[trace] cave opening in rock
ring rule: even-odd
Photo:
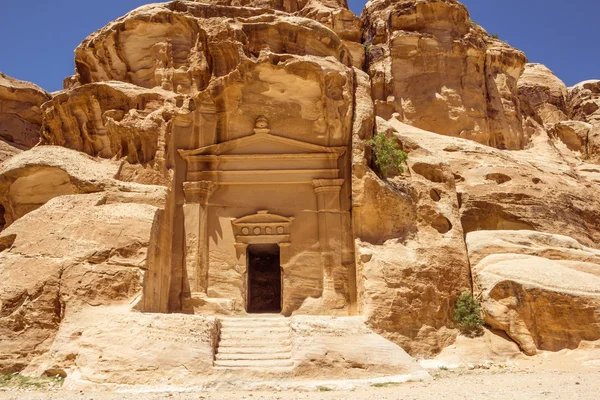
[[[280,249],[278,245],[274,244],[261,244],[259,245],[249,245],[247,251],[248,278],[247,299],[247,313],[281,313],[281,280]]]

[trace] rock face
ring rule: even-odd
[[[99,162],[79,153],[59,147],[44,146],[36,148],[13,157],[0,166],[0,204],[2,208],[4,221],[7,226],[26,214],[38,208],[54,197],[79,193],[88,193],[101,191],[117,172],[118,167],[117,163],[109,164]]]
[[[0,235],[0,275],[5,282],[0,290],[0,329],[2,333],[0,369],[3,373],[23,369],[34,357],[44,354],[50,347],[61,322],[66,315],[85,306],[127,303],[135,299],[142,288],[145,270],[148,266],[148,250],[155,217],[159,208],[154,205],[115,201],[115,197],[106,191],[92,194],[55,197],[38,209],[29,213],[2,231]],[[164,197],[164,189],[158,187],[146,189],[145,199]]]
[[[600,307],[600,251],[583,245],[569,237],[525,230],[517,231],[473,231],[466,236],[473,273],[475,292],[482,297],[487,323],[494,328],[503,330],[517,343],[526,354],[535,354],[537,350],[555,351],[566,348],[575,349],[584,341],[594,341],[600,339],[598,307]]]
[[[391,339],[399,343],[412,354],[423,355],[435,354],[453,341],[456,335],[451,318],[453,307],[452,301],[465,289],[470,286],[468,265],[458,207],[454,178],[448,164],[409,134],[400,137],[394,125],[404,125],[394,120],[389,124],[378,117],[377,130],[390,132],[398,138],[409,155],[407,175],[383,181],[370,170],[359,180],[355,178],[355,192],[361,192],[354,199],[354,227],[357,238],[357,268],[363,279],[363,312],[371,326]],[[437,250],[444,253],[443,260],[437,256]],[[435,249],[431,247],[431,243],[436,243]]]
[[[569,110],[571,119],[579,122],[577,131],[577,136],[582,138],[582,141],[585,146],[587,156],[597,164],[600,160],[600,81],[596,80],[590,80],[578,84],[571,88],[569,92],[570,104]]]
[[[216,352],[220,362],[234,356],[221,341],[232,333],[220,329],[225,316],[247,317],[258,303],[276,308],[290,331],[278,331],[288,376],[347,376],[365,377],[386,373],[422,373],[405,353],[430,358],[454,343],[459,333],[452,317],[457,297],[468,289],[481,301],[486,325],[515,342],[509,346],[491,334],[482,340],[513,355],[517,346],[526,354],[571,348],[600,339],[600,165],[600,81],[587,81],[568,89],[545,65],[527,64],[524,54],[490,35],[470,20],[467,9],[456,0],[370,0],[359,21],[343,1],[214,0],[180,1],[142,6],[87,37],[75,51],[76,72],[53,97],[33,86],[1,76],[0,85],[0,211],[0,355],[0,372],[61,373],[73,389],[87,385],[151,385],[157,376],[175,376],[170,385],[202,384],[231,374],[213,366]],[[409,156],[400,173],[387,177],[379,172],[370,139],[381,132]],[[250,377],[268,376],[271,359],[241,360],[267,369]],[[251,341],[265,339],[252,328],[245,331]],[[347,342],[369,349],[366,358]],[[256,278],[259,268],[273,268]]]
[[[31,148],[39,142],[42,120],[40,106],[52,97],[49,94],[37,86],[31,83],[17,80],[4,74],[0,73],[0,162],[22,150]]]
[[[42,109],[43,113],[44,126],[42,143],[67,147],[94,156],[105,158],[125,158],[130,164],[147,163],[153,160],[157,152],[165,153],[165,135],[167,122],[173,117],[176,100],[172,93],[158,90],[145,90],[135,85],[111,82],[86,85],[57,95],[49,102],[45,103]]]
[[[567,108],[568,94],[568,90],[564,83],[554,75],[554,73],[545,66],[541,64],[534,64],[528,63],[518,82],[519,93],[523,99],[522,104],[531,107],[532,111],[543,124],[555,124],[569,119],[568,116],[569,112]]]
[[[402,121],[417,127],[441,134],[475,140],[480,143],[503,149],[522,149],[528,141],[522,129],[517,84],[525,63],[525,57],[522,53],[491,37],[480,27],[470,21],[467,9],[457,1],[372,0],[368,2],[362,15],[363,37],[368,52],[368,71],[372,81],[373,97],[376,107],[376,114],[387,120],[396,112]]]

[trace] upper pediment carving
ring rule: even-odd
[[[301,141],[272,134],[268,126],[268,121],[263,117],[258,117],[256,123],[253,134],[228,141],[207,146],[191,150],[178,150],[185,159],[189,160],[197,156],[245,155],[278,154],[332,154],[332,156],[339,156],[345,152],[346,147],[329,147]]]

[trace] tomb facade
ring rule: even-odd
[[[348,180],[348,145],[342,140],[329,140],[329,145],[284,136],[270,129],[267,118],[259,115],[247,135],[192,149],[181,149],[177,152],[186,163],[181,186],[183,193],[182,216],[184,256],[182,262],[181,310],[186,313],[240,315],[266,312],[288,315],[296,314],[347,315],[354,313],[356,308],[356,287]]]

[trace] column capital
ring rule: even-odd
[[[195,181],[193,182],[184,182],[183,187],[186,203],[198,203],[202,205],[207,205],[210,197],[217,188],[219,184],[213,181]]]
[[[330,192],[339,193],[340,189],[344,182],[344,179],[316,179],[312,181],[314,189],[317,194],[324,192]]]

